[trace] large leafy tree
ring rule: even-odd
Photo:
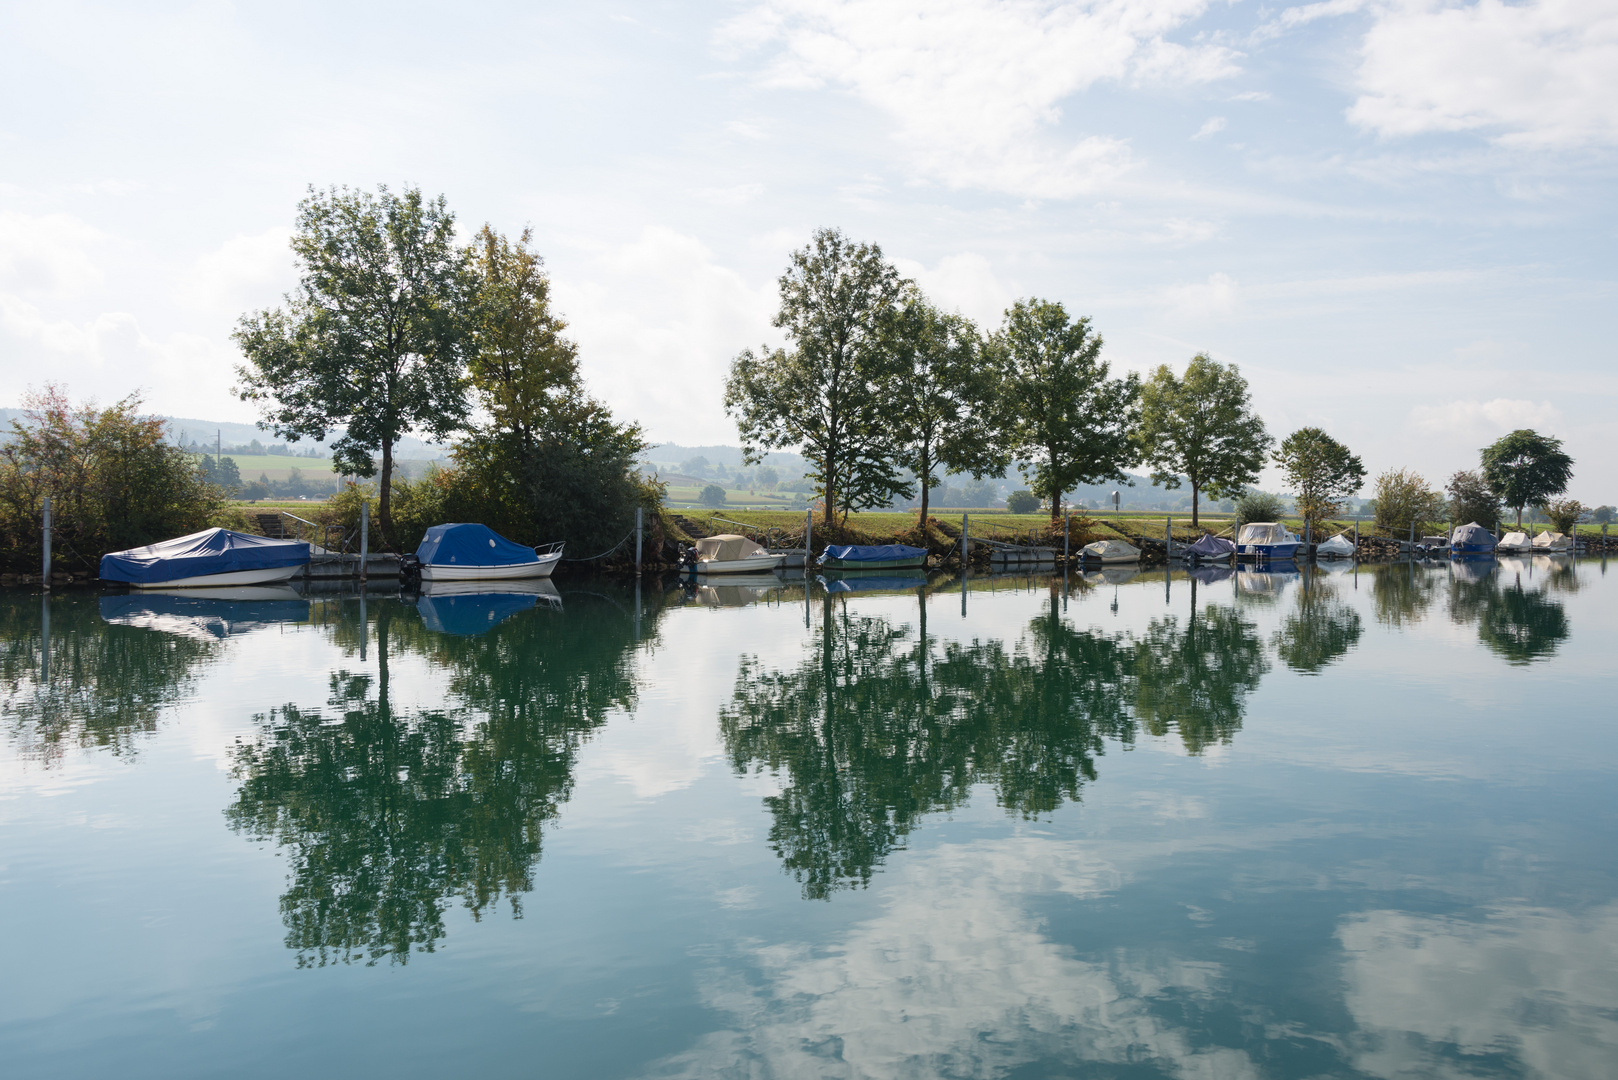
[[[1009,427],[1009,448],[1014,458],[1028,463],[1023,469],[1035,494],[1050,500],[1052,521],[1059,517],[1061,494],[1079,485],[1126,479],[1126,469],[1138,459],[1137,447],[1131,437],[1139,416],[1140,382],[1133,372],[1120,379],[1108,378],[1109,366],[1100,356],[1104,339],[1094,332],[1087,317],[1071,319],[1059,302],[1031,299],[1015,302],[992,342],[993,353],[1002,370]]]
[[[746,350],[733,361],[724,396],[727,412],[736,419],[749,463],[761,459],[761,450],[797,446],[812,465],[808,475],[824,498],[825,523],[831,524],[835,512],[884,505],[907,489],[895,462],[891,417],[885,413],[886,388],[897,366],[890,336],[905,283],[875,245],[855,243],[838,230],[821,229],[802,250],[793,251],[787,271],[779,280],[780,307],[772,323],[785,332],[789,344],[783,349]]]
[[[900,461],[916,475],[920,490],[919,522],[924,528],[928,517],[930,490],[944,483],[938,469],[969,474],[980,480],[987,474],[1000,474],[1011,462],[997,431],[1001,387],[994,368],[983,362],[981,338],[972,322],[959,314],[941,312],[917,292],[911,291],[894,322],[894,346],[898,360],[894,376],[887,385],[891,400],[891,416],[899,433]]]
[[[1338,513],[1344,500],[1356,494],[1364,481],[1366,473],[1360,458],[1321,429],[1311,427],[1297,430],[1282,442],[1274,457],[1294,491],[1297,510],[1309,527],[1317,531],[1321,523]]]
[[[1475,522],[1488,527],[1497,523],[1500,515],[1500,501],[1480,473],[1473,471],[1458,471],[1452,475],[1445,489],[1449,497],[1449,512],[1451,520],[1457,523]]]
[[[1561,441],[1527,429],[1519,429],[1503,437],[1481,451],[1482,474],[1490,488],[1503,504],[1516,510],[1517,524],[1521,527],[1523,507],[1542,504],[1565,491],[1572,474],[1573,459],[1563,451]]]
[[[263,423],[284,439],[324,439],[334,427],[345,431],[332,445],[334,464],[341,473],[370,477],[380,469],[379,525],[385,537],[391,534],[393,447],[410,430],[443,439],[460,427],[468,411],[464,388],[465,363],[470,344],[474,289],[465,251],[454,242],[454,219],[442,196],[430,201],[416,188],[395,195],[384,186],[375,194],[342,188],[311,192],[299,205],[297,228],[290,244],[301,269],[299,285],[281,308],[244,315],[234,336],[248,362],[238,368],[240,397],[260,403]]]
[[[1152,468],[1151,479],[1166,489],[1178,489],[1183,481],[1191,486],[1193,527],[1198,523],[1199,501],[1203,493],[1215,499],[1235,497],[1256,480],[1272,442],[1263,422],[1251,409],[1248,386],[1235,364],[1224,365],[1201,353],[1192,358],[1183,377],[1177,377],[1167,365],[1160,366],[1143,385],[1141,396],[1141,423],[1136,435],[1142,460]]]
[[[472,428],[456,450],[458,496],[498,530],[530,544],[562,539],[596,549],[616,541],[628,528],[636,504],[655,505],[657,492],[640,480],[635,462],[647,445],[639,426],[617,422],[605,405],[588,395],[579,368],[576,345],[563,335],[567,324],[551,307],[550,283],[527,230],[514,242],[485,225],[472,243],[472,268],[478,284],[468,380],[487,422]]]

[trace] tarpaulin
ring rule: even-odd
[[[311,560],[310,545],[303,542],[271,539],[221,528],[214,528],[145,547],[107,554],[102,557],[99,574],[102,580],[144,584],[171,581],[210,575],[302,565]]]
[[[416,556],[425,565],[500,566],[538,562],[538,556],[533,548],[520,545],[506,539],[484,525],[471,523],[452,523],[433,526],[428,529],[416,552]]]

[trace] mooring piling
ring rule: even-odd
[[[42,516],[42,589],[48,593],[51,587],[51,538],[52,528],[51,515],[52,503],[51,496],[47,495],[43,497]]]

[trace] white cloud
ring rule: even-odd
[[[1346,1004],[1363,1035],[1354,1040],[1356,1072],[1385,1077],[1458,1077],[1476,1075],[1454,1055],[1515,1057],[1525,1076],[1593,1080],[1610,1076],[1618,1042],[1618,906],[1608,905],[1581,916],[1538,909],[1499,910],[1480,922],[1394,911],[1370,911],[1351,918],[1338,930],[1345,952]]]
[[[1192,137],[1195,141],[1206,139],[1228,127],[1226,117],[1219,116],[1209,117]]]
[[[1475,439],[1491,438],[1521,428],[1544,428],[1554,426],[1560,418],[1560,412],[1549,402],[1537,402],[1521,399],[1496,398],[1488,401],[1472,399],[1455,400],[1441,405],[1417,406],[1411,410],[1411,422],[1417,429],[1435,434],[1469,436]]]
[[[292,231],[284,226],[253,235],[239,235],[199,258],[179,282],[176,290],[179,300],[187,306],[225,312],[233,316],[255,307],[276,306],[281,295],[296,281],[295,260],[288,246]]]
[[[1515,4],[1487,0],[1465,5],[1437,0],[1401,0],[1375,9],[1375,22],[1364,38],[1357,78],[1360,95],[1347,114],[1353,123],[1386,136],[1473,130],[1489,131],[1502,144],[1536,148],[1562,148],[1618,142],[1618,7],[1609,0],[1536,0]]]
[[[1228,315],[1234,311],[1239,301],[1237,282],[1225,273],[1214,273],[1203,283],[1174,286],[1164,290],[1163,297],[1168,306],[1183,317],[1207,317]]]
[[[1016,288],[1001,281],[995,273],[988,259],[976,253],[966,252],[944,257],[933,267],[902,259],[893,260],[901,272],[915,280],[933,302],[944,309],[958,311],[974,320],[985,332],[998,326],[1006,309],[1018,297]]]
[[[1081,3],[1053,3],[1048,0],[905,0],[875,5],[839,0],[766,0],[725,26],[721,41],[744,49],[780,45],[764,79],[769,86],[814,89],[830,84],[847,90],[895,119],[898,139],[920,171],[952,187],[975,187],[1035,198],[1070,198],[1118,176],[1133,164],[1125,141],[1095,134],[1062,144],[1044,133],[1061,119],[1060,103],[1101,80],[1131,84],[1207,82],[1236,72],[1235,53],[1216,44],[1179,45],[1165,38],[1203,13],[1207,0],[1091,0]]]
[[[0,210],[0,288],[31,295],[44,294],[59,295],[79,293],[101,283],[102,274],[98,251],[108,239],[104,233],[80,219],[59,213],[36,216],[9,210]]]

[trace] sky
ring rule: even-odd
[[[620,3],[583,4],[3,4],[0,21],[0,407],[49,382],[104,403],[138,390],[153,413],[251,422],[256,414],[235,396],[233,328],[244,312],[277,305],[298,277],[286,240],[308,186],[417,187],[446,197],[465,235],[487,222],[511,234],[531,225],[592,391],[655,438],[691,445],[739,442],[721,401],[727,365],[741,350],[780,340],[770,323],[788,254],[822,226],[874,243],[936,301],[994,329],[1013,299],[1045,297],[1093,320],[1115,372],[1181,367],[1198,351],[1240,365],[1272,434],[1319,425],[1358,452],[1370,472],[1409,466],[1439,484],[1497,436],[1525,425],[1562,438],[1577,463],[1571,493],[1589,503],[1618,502],[1608,451],[1618,437],[1618,368],[1611,322],[1618,305],[1618,0],[1338,0],[1290,5],[1185,0]]]

